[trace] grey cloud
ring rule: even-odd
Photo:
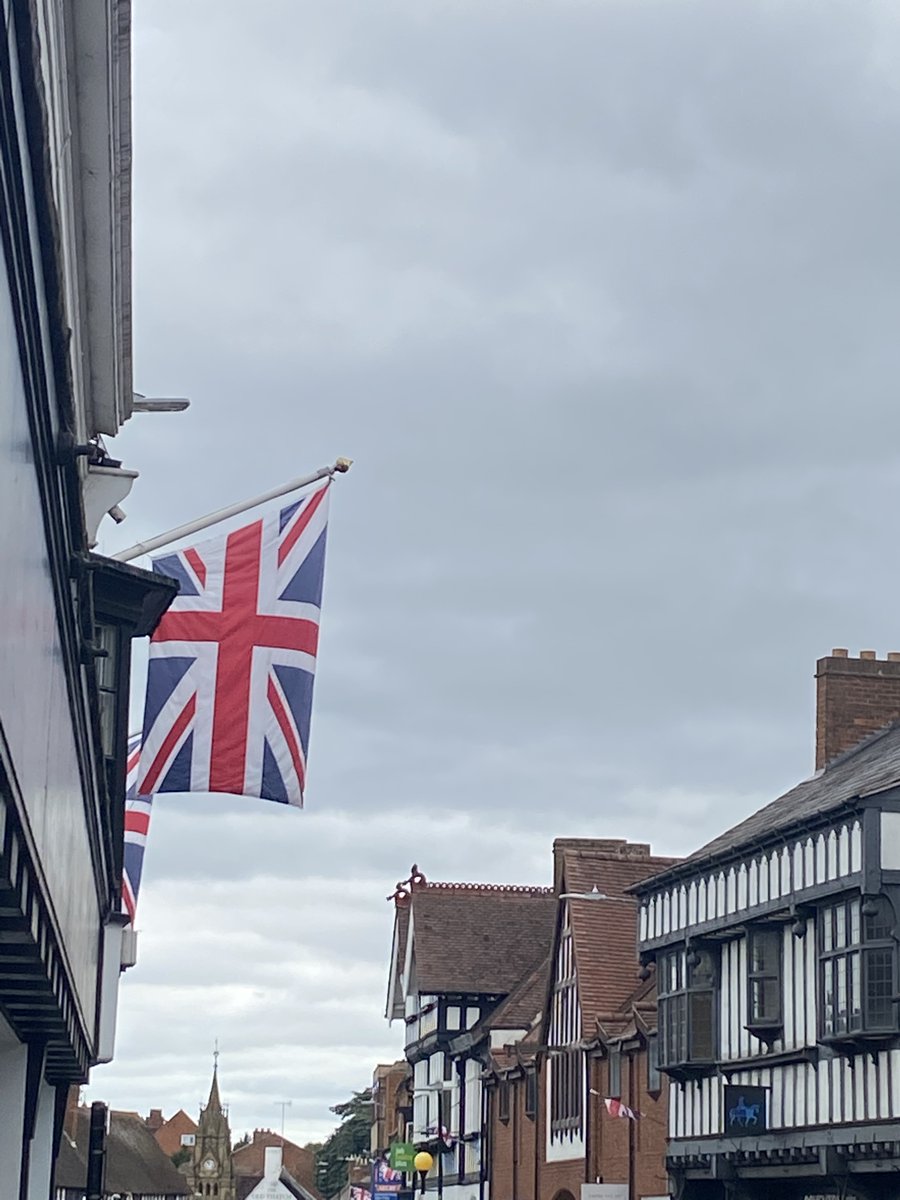
[[[124,989],[121,1059],[97,1078],[120,1095],[152,1078],[157,1048],[140,1023],[190,982],[185,1016],[164,1033],[179,1045],[177,1089],[206,1087],[202,979],[212,1005],[229,990],[228,935],[235,935],[234,986],[255,970],[261,993],[231,1028],[244,1073],[281,1026],[335,1060],[304,1076],[300,1049],[283,1050],[298,1069],[293,1095],[337,1100],[362,1082],[363,1049],[340,1049],[349,1023],[374,1054],[395,1054],[399,1035],[379,1028],[390,919],[383,897],[414,857],[436,877],[544,880],[553,835],[598,833],[652,841],[657,852],[687,852],[811,770],[813,660],[835,644],[899,650],[892,550],[898,504],[900,241],[896,236],[899,22],[895,3],[653,2],[347,0],[339,5],[277,0],[255,5],[157,2],[140,12],[136,52],[136,326],[139,390],[192,395],[195,407],[181,418],[134,418],[116,445],[142,473],[109,549],[349,453],[358,465],[335,489],[306,814],[271,812],[249,802],[159,799],[147,857],[145,958]],[[354,1017],[322,1011],[341,989],[341,954],[358,968]],[[298,903],[267,932],[266,887],[292,891]],[[243,1122],[265,1121],[262,1093],[241,1077]],[[177,941],[170,918],[179,885],[197,910]],[[235,900],[202,901],[196,887],[228,880]],[[343,896],[334,913],[316,904],[316,890]],[[322,965],[318,985],[301,974],[306,964]]]

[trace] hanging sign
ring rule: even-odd
[[[724,1090],[724,1132],[726,1137],[740,1137],[755,1136],[767,1132],[767,1089],[763,1087],[739,1085],[725,1085]]]

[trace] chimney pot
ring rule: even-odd
[[[831,657],[848,658],[848,648],[833,648],[831,652]]]
[[[877,660],[877,652],[873,650],[861,650],[859,655],[860,659],[865,660]]]
[[[900,653],[896,652],[888,652],[887,657],[887,661],[892,662],[900,662]]]

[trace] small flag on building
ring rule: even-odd
[[[151,642],[138,787],[141,797],[160,792],[218,792],[255,797],[298,806],[303,802],[325,557],[328,483],[244,527],[197,546],[154,557],[152,569],[178,579],[181,592],[161,620]]]
[[[124,908],[134,924],[137,900],[149,827],[151,807],[151,796],[138,796],[137,789],[141,741],[141,734],[129,736],[127,748],[126,787],[124,826],[124,842],[122,896]]]
[[[631,1119],[636,1120],[640,1114],[622,1103],[619,1099],[611,1098],[606,1098],[604,1102],[608,1112],[611,1116]]]

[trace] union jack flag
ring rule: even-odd
[[[151,640],[138,792],[143,796],[163,791],[232,793],[302,806],[324,569],[328,491],[326,485],[236,531],[203,544],[153,559],[153,570],[179,580],[180,593],[159,624]]]
[[[124,831],[124,848],[122,896],[124,906],[133,924],[135,919],[135,913],[150,819],[151,796],[138,796],[137,789],[141,741],[141,734],[130,735],[128,742]]]

